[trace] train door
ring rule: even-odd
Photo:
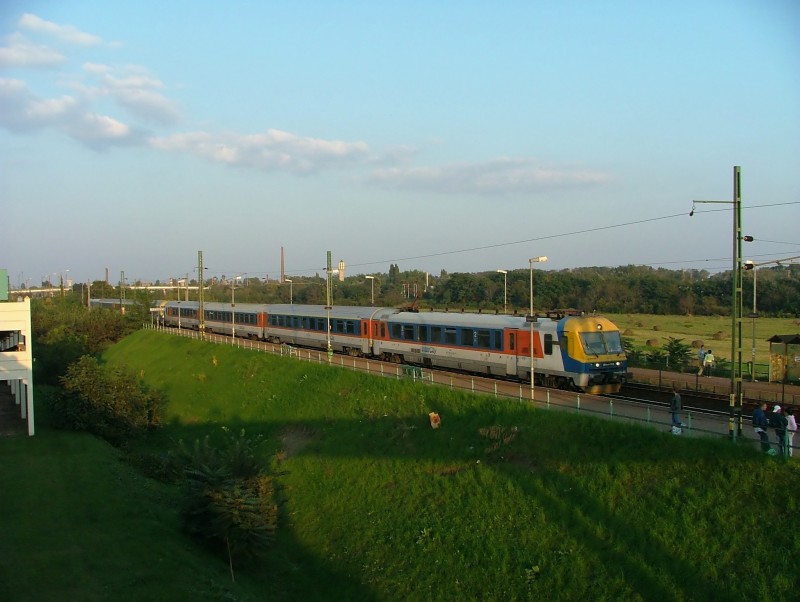
[[[518,368],[518,361],[517,363],[518,353],[517,349],[519,342],[519,331],[507,329],[503,333],[504,339],[504,343],[503,347],[506,364],[506,374],[512,376],[516,376]]]

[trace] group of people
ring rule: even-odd
[[[715,357],[711,349],[706,350],[702,343],[698,351],[698,360],[699,366],[698,371],[698,375],[710,376],[715,364]]]
[[[792,406],[784,409],[779,405],[775,405],[771,413],[767,416],[767,402],[762,402],[755,410],[752,417],[753,426],[760,439],[761,448],[764,452],[771,453],[771,446],[768,431],[769,427],[774,430],[777,441],[777,453],[782,456],[793,456],[793,439],[797,429],[797,423]]]

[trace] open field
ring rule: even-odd
[[[800,545],[785,529],[796,521],[800,496],[800,463],[772,458],[721,439],[678,438],[652,429],[450,391],[141,330],[108,351],[107,361],[125,365],[169,395],[165,428],[136,443],[129,456],[85,435],[38,429],[37,437],[0,440],[0,479],[5,490],[0,502],[0,599],[15,600],[91,600],[554,600],[772,600],[793,598]],[[265,559],[238,571],[235,584],[227,577],[227,563],[181,535],[177,510],[180,497],[175,487],[144,478],[123,461],[128,456],[138,466],[153,465],[180,440],[217,439],[223,426],[264,437],[262,452],[279,485],[280,525],[275,543]],[[428,412],[439,411],[443,425],[435,431],[429,426]]]
[[[684,339],[684,343],[691,345],[693,341],[699,340],[704,341],[707,349],[711,348],[717,357],[730,359],[731,351],[731,318],[722,316],[667,316],[636,314],[606,314],[620,329],[624,336],[633,340],[636,348],[645,348],[649,340],[657,339],[660,347],[671,337]],[[792,334],[800,332],[800,321],[794,318],[759,318],[755,320],[746,317],[742,323],[742,338],[743,360],[750,361],[753,338],[753,322],[755,325],[756,363],[767,363],[769,354],[769,344],[766,340],[775,334]]]

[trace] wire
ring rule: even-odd
[[[560,233],[528,239],[510,242],[499,243],[450,251],[446,251],[412,256],[348,264],[351,268],[405,261],[425,259],[505,247],[560,238],[577,235],[608,230],[681,217],[685,217],[687,213],[683,212],[678,214],[674,214],[616,224]],[[788,202],[745,206],[745,208],[759,208],[800,204],[800,200],[795,202]],[[326,268],[310,268],[291,271],[296,274],[317,272]],[[729,207],[719,209],[694,210],[694,214],[724,211],[730,211]],[[695,260],[699,261],[714,261],[712,260]]]
[[[754,239],[758,242],[763,242],[767,243],[778,244],[794,246],[800,246],[800,243],[795,243],[776,241],[767,240],[759,238],[756,238],[758,239]]]

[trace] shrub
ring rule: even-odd
[[[160,424],[162,408],[165,402],[163,395],[156,391],[151,391],[132,374],[121,369],[104,367],[93,356],[85,355],[67,369],[67,373],[60,380],[65,392],[52,396],[51,407],[57,427],[89,431],[116,445],[124,444],[128,439]]]
[[[182,513],[186,532],[225,552],[229,564],[231,579],[234,580],[234,561],[257,557],[272,541],[277,524],[278,513],[271,476],[263,473],[257,450],[262,438],[249,439],[243,429],[236,435],[223,428],[229,438],[219,446],[213,445],[209,437],[196,441],[190,449],[180,440],[178,450],[172,454],[173,465],[182,470],[184,478],[184,505]]]

